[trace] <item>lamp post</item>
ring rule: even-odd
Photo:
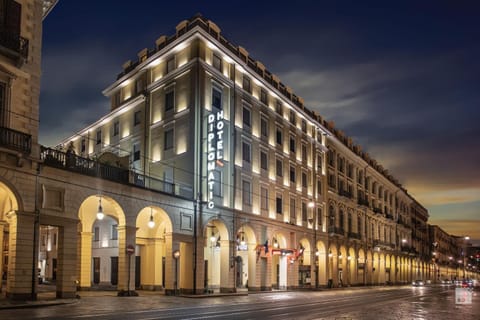
[[[315,257],[315,288],[318,288],[318,283],[319,283],[318,279],[319,275],[319,264],[318,260],[319,254],[317,246],[317,232],[318,218],[317,213],[315,209],[315,204],[313,200],[308,203],[308,207],[312,209],[313,211],[313,221],[312,226],[313,224],[314,238],[314,243],[315,253],[314,251]]]
[[[177,295],[178,281],[178,260],[180,257],[180,252],[179,250],[175,250],[173,253],[173,257],[175,260],[175,273],[174,290],[174,295]]]
[[[463,247],[463,277],[465,280],[466,270],[466,257],[467,241],[471,239],[470,238],[469,236],[465,236],[464,238]]]

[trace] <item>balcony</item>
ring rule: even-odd
[[[340,189],[338,193],[339,195],[347,198],[352,199],[353,195],[352,197],[352,193],[342,189]]]
[[[30,154],[31,150],[31,135],[27,134],[8,128],[0,127],[0,145],[4,146],[4,147],[18,151],[25,154]]]
[[[28,51],[29,41],[17,34],[12,33],[5,30],[0,30],[0,52],[8,57],[17,61],[17,64],[21,64],[25,60],[27,59],[28,55]]]
[[[359,198],[358,199],[358,205],[360,205],[364,206],[369,207],[369,201],[365,199]]]
[[[343,228],[338,227],[334,226],[330,226],[329,229],[329,233],[343,236],[345,235],[345,232]]]
[[[348,233],[348,237],[351,239],[361,240],[361,237],[359,233],[349,232]]]
[[[374,207],[373,210],[374,213],[379,214],[383,214],[383,213],[382,209]]]

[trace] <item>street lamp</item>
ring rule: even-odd
[[[172,255],[175,260],[175,274],[174,291],[174,295],[177,295],[178,281],[178,260],[180,257],[180,252],[179,250],[175,250]]]
[[[147,226],[151,229],[155,227],[155,221],[153,219],[153,211],[152,207],[150,207],[151,215],[150,213],[150,218],[147,224],[149,225]]]
[[[99,220],[103,220],[104,216],[105,216],[103,212],[103,208],[101,202],[101,195],[99,198],[99,202],[98,209],[96,214],[96,218]]]
[[[318,218],[316,210],[314,210],[315,206],[315,205],[314,201],[310,201],[307,206],[312,209],[313,209],[313,216],[314,216],[312,224],[313,225],[314,237],[315,257],[315,288],[318,288],[319,280],[318,282],[319,272],[319,262],[318,260],[319,254],[317,246],[317,230]]]

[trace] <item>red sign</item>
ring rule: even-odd
[[[135,253],[135,247],[132,245],[128,245],[126,249],[126,253],[129,255],[131,255]]]

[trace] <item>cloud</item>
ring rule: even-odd
[[[433,225],[438,225],[442,229],[448,233],[452,235],[461,236],[469,236],[473,240],[480,241],[480,220],[461,220],[439,219],[431,218],[429,223]]]

